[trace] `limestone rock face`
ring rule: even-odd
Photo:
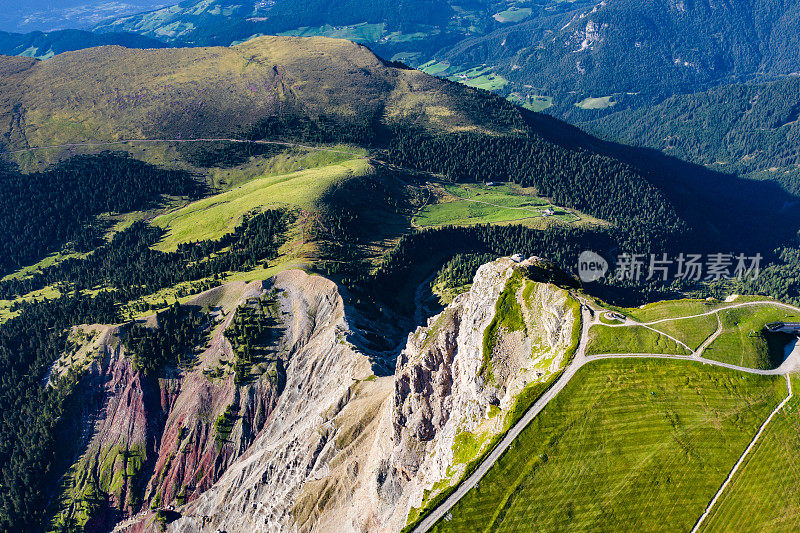
[[[393,403],[393,446],[389,461],[388,481],[403,487],[402,493],[397,495],[395,512],[385,520],[388,530],[398,530],[405,526],[409,508],[423,506],[426,492],[440,485],[449,486],[461,478],[467,466],[461,459],[469,460],[478,456],[458,456],[459,440],[467,435],[479,442],[476,452],[487,449],[492,438],[508,428],[507,414],[521,391],[530,384],[545,380],[565,364],[573,327],[580,327],[567,304],[570,298],[566,291],[547,284],[524,281],[510,294],[518,301],[524,324],[524,331],[509,331],[499,325],[488,354],[485,333],[496,316],[496,303],[502,292],[513,285],[511,279],[517,269],[524,269],[527,263],[519,265],[506,257],[479,268],[469,292],[458,296],[448,308],[410,336],[407,346],[398,358]]]
[[[567,362],[573,330],[580,327],[567,290],[530,280],[525,273],[530,263],[503,258],[480,267],[469,292],[457,296],[447,308],[411,334],[397,357],[394,375],[374,376],[375,354],[366,353],[360,332],[350,325],[364,320],[345,304],[335,284],[322,277],[289,270],[277,275],[270,283],[220,287],[221,294],[202,296],[197,305],[220,302],[219,327],[199,358],[204,368],[231,355],[231,347],[222,333],[230,323],[236,303],[269,291],[276,296],[282,323],[281,338],[274,347],[281,360],[280,378],[237,385],[231,377],[210,380],[200,369],[160,379],[155,384],[135,374],[118,343],[106,338],[107,352],[87,375],[98,393],[97,404],[107,406],[97,418],[103,431],[85,447],[97,458],[103,455],[100,443],[139,443],[144,453],[141,477],[134,477],[142,502],[113,502],[119,531],[147,531],[159,528],[153,508],[169,509],[168,531],[399,531],[434,495],[459,481],[470,462],[477,459],[511,424],[524,390],[551,377]],[[229,438],[222,444],[214,438],[214,420],[232,403],[238,406],[238,417]]]

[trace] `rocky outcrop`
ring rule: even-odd
[[[81,428],[76,460],[62,482],[61,509],[55,520],[56,525],[73,519],[79,524],[88,519],[85,527],[90,530],[108,531],[121,519],[145,509],[179,505],[192,500],[215,483],[232,463],[243,454],[266,423],[283,388],[282,376],[264,375],[247,383],[236,385],[230,372],[209,379],[208,369],[218,367],[221,360],[230,356],[231,347],[224,335],[238,305],[267,290],[258,282],[250,285],[235,284],[213,290],[202,297],[206,300],[228,296],[228,306],[216,306],[217,323],[208,344],[200,351],[194,368],[168,370],[166,376],[145,376],[134,369],[119,338],[121,327],[89,326],[71,336],[88,342],[56,363],[50,375],[63,373],[71,366],[81,366],[83,373],[73,396],[78,399],[71,416]],[[229,431],[221,437],[217,420],[228,409],[236,419]]]
[[[458,296],[445,310],[412,333],[397,359],[395,376],[374,376],[370,356],[360,349],[360,333],[350,326],[365,320],[345,304],[334,282],[295,270],[279,273],[270,286],[222,287],[229,295],[203,296],[197,304],[208,306],[224,299],[239,303],[268,290],[275,296],[283,330],[274,348],[281,362],[281,380],[263,378],[242,386],[231,378],[209,379],[207,370],[230,356],[230,346],[221,334],[230,324],[234,303],[218,312],[220,323],[194,370],[158,380],[153,390],[133,372],[119,347],[112,350],[90,375],[107,384],[102,394],[107,408],[98,419],[103,434],[86,449],[99,458],[104,443],[143,450],[139,472],[124,483],[137,486],[143,498],[138,508],[114,499],[111,506],[129,514],[144,510],[119,523],[118,530],[145,531],[165,526],[171,531],[400,531],[437,493],[458,482],[466,470],[506,429],[524,406],[518,403],[531,386],[546,380],[565,365],[578,318],[568,291],[531,280],[525,273],[532,263],[503,258],[480,268],[469,292]],[[223,443],[215,438],[215,421],[233,405],[237,418]],[[167,509],[156,514],[150,507]]]
[[[395,496],[388,503],[397,507],[385,520],[388,530],[402,530],[411,508],[420,508],[440,491],[459,482],[470,461],[477,459],[511,423],[520,393],[532,384],[544,382],[566,363],[573,329],[579,326],[571,299],[566,290],[528,280],[522,272],[532,263],[519,264],[505,258],[479,268],[470,291],[457,297],[446,310],[410,336],[408,345],[399,356],[393,400],[393,447],[389,457],[385,484],[403,488],[383,492]],[[505,291],[515,301],[523,321],[521,331],[511,331],[504,324],[496,303]],[[489,340],[487,330],[496,332]]]

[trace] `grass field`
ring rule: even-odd
[[[605,360],[586,365],[531,423],[478,484],[433,529],[438,532],[483,531],[689,531],[767,415],[787,394],[783,377],[746,375],[726,369],[703,366],[692,362],[660,360]]]
[[[432,75],[436,75],[442,73],[451,67],[450,63],[446,61],[439,62],[434,60],[432,60],[419,66],[419,69],[427,74]]]
[[[61,293],[55,286],[49,285],[43,288],[18,297],[13,300],[0,300],[0,324],[19,315],[19,310],[12,310],[15,304],[18,305],[38,300],[39,301],[55,299],[61,297]]]
[[[613,353],[646,353],[665,354],[688,355],[689,351],[672,340],[652,330],[641,326],[613,327],[602,325],[594,325],[590,330],[586,354],[591,355]]]
[[[649,322],[669,318],[673,318],[701,314],[718,308],[725,305],[721,302],[717,301],[710,301],[694,299],[681,299],[661,301],[647,304],[639,308],[631,308],[621,309],[621,311],[638,321],[643,322]]]
[[[86,254],[77,252],[57,252],[47,256],[38,262],[20,269],[3,277],[1,281],[5,281],[13,279],[21,279],[29,277],[38,271],[45,268],[56,264],[66,259],[83,257]]]
[[[429,205],[422,209],[413,220],[415,224],[421,226],[460,225],[505,222],[543,216],[543,210],[549,207],[554,210],[553,218],[565,221],[576,220],[575,216],[537,196],[530,191],[518,187],[512,184],[507,184],[489,187],[482,184],[456,185],[447,184],[442,186],[445,192],[442,196],[440,203]]]
[[[605,96],[603,97],[589,97],[575,104],[579,108],[587,110],[592,109],[604,109],[615,106],[617,102],[614,100],[614,96]]]
[[[473,87],[492,91],[496,91],[504,87],[509,82],[504,77],[493,72],[491,67],[480,66],[452,73],[447,77],[451,81],[455,81]]]
[[[509,8],[509,9],[499,12],[493,15],[493,18],[499,22],[503,23],[514,22],[519,22],[525,19],[531,15],[532,9],[530,8]]]
[[[708,315],[699,317],[673,320],[658,323],[651,326],[659,331],[663,332],[680,340],[693,349],[699,348],[705,340],[717,330],[718,324],[716,315]]]
[[[762,307],[746,307],[720,311],[719,316],[723,327],[722,332],[707,348],[703,355],[711,359],[748,367],[765,369],[778,367],[783,360],[783,349],[790,337],[779,334],[763,334],[764,324],[774,321],[800,322],[800,314],[792,313],[785,309],[766,306]]]
[[[700,531],[740,531],[792,532],[800,530],[800,468],[797,463],[797,451],[800,447],[800,377],[794,375],[792,384],[795,395],[772,419],[759,440],[733,478],[702,525]]]
[[[519,93],[512,93],[508,96],[508,100],[517,105],[519,105],[529,110],[538,112],[550,108],[553,104],[553,100],[551,96],[541,95],[523,95]]]
[[[335,27],[328,24],[317,27],[302,27],[292,30],[280,33],[277,35],[306,37],[317,36],[322,36],[349,40],[357,42],[374,42],[379,40],[383,36],[385,29],[385,24],[381,23],[361,23],[347,26]]]
[[[472,87],[479,88],[491,91],[496,91],[502,88],[509,83],[507,79],[493,71],[492,67],[484,65],[470,68],[465,68],[453,65],[447,61],[440,61],[432,60],[419,66],[418,69],[430,75],[445,77],[450,81],[454,81]]]
[[[329,166],[251,180],[232,190],[200,200],[154,219],[153,224],[167,229],[167,235],[156,247],[161,251],[175,250],[178,244],[196,240],[216,239],[233,230],[245,213],[257,208],[288,206],[293,207],[310,208],[326,188],[337,181],[344,180],[356,175],[363,175],[371,171],[371,167],[367,161],[358,159]]]
[[[331,150],[314,150],[290,149],[271,157],[253,157],[246,163],[232,167],[221,168],[213,167],[204,170],[207,181],[213,188],[223,191],[234,188],[254,179],[275,175],[287,174],[303,170],[323,167],[345,162],[353,159],[355,154],[363,156],[367,156],[367,151],[356,146],[341,144],[326,146]]]

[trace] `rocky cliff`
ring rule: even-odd
[[[156,380],[145,379],[133,370],[113,327],[84,338],[84,347],[70,358],[90,360],[81,386],[92,392],[83,420],[91,420],[84,453],[73,467],[74,487],[64,493],[87,496],[87,486],[102,492],[108,512],[93,515],[105,525],[121,519],[118,530],[143,531],[167,528],[171,531],[399,531],[441,492],[456,484],[468,469],[515,420],[540,390],[568,361],[579,325],[578,307],[567,290],[533,280],[534,260],[520,263],[504,258],[480,267],[471,289],[413,333],[397,358],[395,375],[379,377],[373,374],[374,357],[358,347],[365,345],[354,327],[356,312],[346,306],[335,284],[323,278],[298,271],[281,272],[271,283],[225,286],[202,296],[194,303],[215,310],[216,322],[209,342],[201,350],[193,367]],[[220,362],[233,358],[227,337],[237,307],[266,296],[273,298],[280,328],[269,350],[280,365],[242,384],[229,374],[219,375]]]

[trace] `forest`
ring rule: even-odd
[[[542,138],[514,107],[476,90],[471,105],[517,133],[501,136],[461,133],[434,134],[408,125],[391,129],[379,125],[374,116],[347,123],[325,116],[314,120],[291,114],[259,122],[246,138],[315,142],[347,141],[372,148],[381,173],[402,171],[401,180],[355,180],[321,196],[310,237],[317,239],[318,253],[309,269],[331,276],[348,290],[352,303],[377,323],[413,315],[409,294],[434,272],[440,281],[454,286],[468,283],[478,266],[490,258],[518,253],[545,257],[566,271],[573,271],[579,252],[590,249],[610,256],[624,249],[644,253],[687,247],[697,231],[677,211],[692,204],[636,166],[582,147],[561,145]],[[160,205],[165,194],[194,198],[210,192],[189,172],[161,170],[116,153],[75,158],[24,178],[12,168],[3,168],[0,195],[0,226],[10,228],[0,239],[0,273],[14,271],[68,245],[87,254],[38,269],[30,275],[0,280],[0,299],[11,299],[48,286],[57,287],[63,296],[46,302],[24,301],[16,305],[20,314],[0,325],[0,415],[4,434],[0,442],[0,530],[36,530],[46,519],[46,488],[58,472],[57,436],[76,376],[68,375],[51,390],[41,386],[48,369],[65,347],[67,327],[83,323],[120,323],[135,300],[183,282],[217,284],[227,273],[265,267],[276,258],[298,213],[288,209],[268,209],[247,214],[232,232],[218,239],[184,243],[169,253],[152,249],[165,231],[140,220],[105,240],[107,229],[97,215],[146,209]],[[430,172],[454,182],[510,181],[533,189],[556,204],[603,219],[611,225],[555,225],[544,231],[518,225],[485,225],[408,230],[402,237],[375,230],[365,209],[403,218],[409,203],[397,182],[428,178]],[[190,365],[191,349],[200,344],[209,319],[205,314],[174,306],[158,313],[158,329],[131,324],[124,339],[137,370],[154,377],[167,365]],[[228,340],[235,346],[234,372],[236,384],[246,383],[260,360],[259,351],[271,326],[261,311],[249,308],[239,311]],[[800,253],[787,241],[774,253],[763,252],[772,262],[757,280],[745,280],[741,289],[796,301],[798,297],[794,284],[800,264]],[[633,305],[691,290],[711,294],[713,286],[610,280],[591,288],[598,296],[618,304]],[[256,154],[269,155],[272,149],[252,149],[230,144],[211,151],[187,150],[181,153],[191,164],[229,166]],[[710,210],[697,212],[700,221]]]
[[[800,80],[791,77],[782,80],[760,84],[735,84],[693,94],[674,96],[656,105],[643,108],[623,111],[585,123],[588,130],[626,143],[658,149],[677,157],[730,172],[743,173],[763,172],[753,177],[776,180],[791,193],[800,195],[800,181],[797,166],[800,162],[800,104]]]
[[[159,204],[164,195],[198,197],[205,193],[205,188],[187,172],[160,169],[119,153],[104,153],[93,156],[76,156],[46,171],[23,175],[7,164],[0,164],[0,224],[3,230],[0,234],[0,275],[35,262],[51,252],[59,251],[67,242],[72,242],[76,251],[92,250],[100,241],[107,228],[96,217],[103,213],[121,213],[147,209]]]
[[[119,318],[114,296],[110,292],[104,291],[91,298],[77,294],[68,294],[54,300],[27,304],[21,315],[0,325],[0,425],[2,432],[0,443],[0,531],[37,531],[46,519],[49,500],[49,488],[60,473],[58,467],[65,447],[63,442],[58,442],[57,436],[64,422],[62,418],[78,376],[72,372],[59,380],[52,389],[43,387],[42,383],[49,367],[63,353],[69,326],[85,323],[115,323]]]
[[[47,518],[48,490],[58,473],[59,449],[56,437],[64,420],[62,416],[78,376],[70,374],[50,390],[41,386],[48,369],[64,350],[68,327],[85,323],[118,323],[122,318],[119,305],[137,297],[184,280],[199,279],[232,270],[250,268],[275,256],[293,215],[286,210],[269,210],[246,217],[234,232],[216,241],[202,241],[183,245],[177,252],[165,253],[149,248],[160,236],[162,231],[143,222],[136,223],[84,258],[71,259],[45,269],[30,279],[0,282],[3,295],[12,295],[31,287],[39,287],[53,282],[71,286],[58,299],[26,302],[20,305],[20,314],[0,325],[0,425],[3,437],[0,441],[0,531],[38,531]],[[199,343],[208,319],[204,314],[173,306],[158,314],[159,330],[132,324],[125,341],[133,353],[134,366],[149,375],[156,374],[166,363],[186,363],[187,350]],[[80,289],[99,285],[109,286],[92,297]]]
[[[612,159],[580,150],[570,150],[532,136],[497,138],[476,134],[426,135],[421,133],[410,134],[403,132],[386,152],[389,161],[402,166],[441,174],[453,181],[509,181],[527,187],[535,187],[540,195],[548,197],[558,205],[579,210],[614,223],[620,230],[620,236],[627,248],[647,250],[664,247],[675,235],[687,229],[666,197],[633,168]]]
[[[245,217],[233,232],[217,240],[192,242],[180,245],[176,252],[162,252],[150,248],[163,236],[163,230],[140,220],[115,235],[110,242],[102,245],[84,258],[70,258],[51,266],[47,267],[27,278],[15,278],[0,282],[0,297],[9,299],[52,284],[67,283],[78,289],[88,289],[98,286],[114,287],[118,301],[125,302],[184,281],[192,281],[233,271],[247,270],[276,257],[280,247],[285,241],[285,233],[294,217],[290,211],[279,209],[265,211]]]
[[[194,359],[191,351],[203,341],[208,328],[212,323],[210,316],[194,307],[182,306],[176,302],[165,310],[156,313],[154,327],[133,323],[125,332],[123,339],[126,348],[130,351],[133,368],[147,376],[156,376],[165,365],[188,366]]]

